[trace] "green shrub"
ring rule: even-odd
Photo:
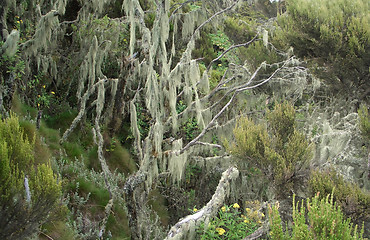
[[[39,226],[47,220],[49,212],[54,208],[61,195],[61,184],[57,180],[49,164],[34,164],[35,160],[34,156],[34,140],[30,141],[24,134],[23,129],[20,127],[18,118],[11,114],[10,118],[0,121],[0,217],[0,239],[23,239],[28,236],[37,232]]]
[[[339,175],[332,169],[322,171],[318,170],[312,172],[308,184],[310,189],[312,193],[320,192],[321,196],[325,196],[330,193],[334,191],[334,199],[337,204],[341,206],[343,211],[345,214],[357,219],[361,217],[370,217],[370,193],[362,191],[359,186],[353,183],[345,181],[342,176]]]
[[[370,7],[368,0],[337,0],[334,5],[332,0],[314,0],[310,1],[300,0],[289,0],[287,3],[287,13],[280,16],[278,23],[282,30],[277,32],[275,40],[281,43],[287,47],[293,46],[295,52],[299,57],[312,58],[316,59],[319,63],[323,61],[327,64],[336,77],[332,83],[336,84],[338,79],[348,88],[352,83],[355,86],[360,86],[368,81],[370,52],[370,19],[369,15]]]
[[[300,203],[295,204],[295,196],[293,196],[293,222],[291,234],[288,231],[284,232],[282,228],[280,215],[278,211],[279,205],[269,206],[269,210],[270,230],[269,234],[271,239],[280,239],[278,240],[287,239],[331,239],[335,240],[340,239],[362,239],[363,229],[358,234],[357,224],[353,229],[353,225],[350,221],[350,219],[345,219],[340,207],[333,202],[333,195],[327,195],[327,197],[320,200],[318,193],[315,197],[306,200],[306,205],[304,200]]]
[[[275,186],[278,186],[280,190],[288,191],[291,187],[292,182],[298,171],[303,170],[311,158],[311,148],[304,135],[297,130],[295,124],[295,112],[293,107],[289,103],[276,104],[274,110],[267,113],[267,126],[264,124],[256,124],[245,116],[239,119],[233,131],[235,141],[230,144],[225,141],[225,146],[228,151],[239,158],[240,168],[244,168],[243,165],[247,165],[250,169],[256,167],[274,182]]]
[[[367,106],[364,104],[362,104],[358,110],[359,122],[359,127],[361,132],[365,139],[367,139],[369,142],[370,140],[370,115],[369,115]]]

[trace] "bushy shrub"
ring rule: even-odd
[[[362,191],[359,186],[353,183],[345,181],[342,176],[338,175],[334,169],[328,169],[323,171],[317,170],[312,172],[308,183],[310,189],[312,193],[320,192],[321,196],[325,196],[334,191],[333,197],[335,201],[338,205],[342,207],[343,212],[347,215],[357,219],[361,217],[366,217],[370,218],[370,193]]]
[[[347,87],[352,85],[357,86],[368,84],[369,73],[370,45],[370,20],[369,16],[370,6],[368,0],[338,0],[334,3],[330,0],[315,0],[311,1],[299,0],[289,0],[287,3],[287,13],[279,17],[278,24],[282,30],[276,34],[276,40],[287,47],[293,46],[295,54],[301,57],[317,59],[319,63],[323,61],[329,66],[329,71],[336,76],[334,84],[338,79]]]
[[[22,239],[36,232],[41,223],[46,221],[49,213],[54,207],[61,195],[61,186],[58,182],[50,166],[46,164],[34,165],[34,140],[30,140],[25,136],[16,116],[12,115],[10,118],[0,121],[0,217],[0,239]]]
[[[239,162],[248,163],[250,167],[257,167],[277,186],[281,189],[289,190],[293,179],[299,171],[303,170],[307,163],[311,158],[311,148],[304,135],[297,130],[295,124],[295,112],[293,107],[288,103],[285,103],[276,105],[273,111],[267,113],[267,126],[264,124],[256,124],[246,116],[239,119],[233,131],[235,140],[230,144],[225,141],[225,146],[228,151],[239,158]]]
[[[353,229],[353,225],[350,220],[345,218],[339,206],[336,205],[333,200],[333,195],[327,195],[327,197],[320,200],[318,193],[315,197],[306,200],[306,205],[304,200],[300,203],[295,204],[295,197],[293,197],[293,222],[291,234],[287,231],[284,232],[282,228],[280,215],[278,211],[279,205],[269,206],[269,210],[270,230],[269,234],[271,239],[275,240],[276,239],[280,240],[287,239],[308,239],[306,240],[315,239],[331,239],[335,240],[340,239],[362,239],[363,229],[358,234],[357,224]]]

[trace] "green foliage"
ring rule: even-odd
[[[197,232],[200,235],[198,239],[206,240],[207,239],[222,239],[237,240],[242,239],[248,235],[254,232],[259,226],[264,215],[257,211],[253,211],[252,212],[250,208],[246,208],[246,212],[242,214],[243,212],[240,208],[239,204],[235,203],[229,206],[224,206],[219,210],[218,215],[209,222],[208,226],[201,225]],[[193,211],[195,212],[198,210],[194,208]]]
[[[269,206],[270,231],[269,234],[271,239],[308,239],[334,239],[332,240],[341,239],[362,239],[363,229],[359,234],[357,230],[357,224],[353,229],[353,225],[350,221],[350,219],[346,219],[340,209],[333,201],[333,195],[327,195],[327,197],[320,200],[318,193],[315,197],[306,200],[306,205],[303,199],[300,205],[299,202],[295,205],[295,196],[293,196],[293,225],[291,235],[287,231],[284,233],[282,228],[280,216],[278,210],[278,205],[272,206],[274,207]]]
[[[187,107],[187,106],[181,99],[176,105],[176,111],[178,114],[184,111]]]
[[[287,46],[293,46],[295,52],[298,56],[303,57],[315,58],[319,63],[321,59],[330,66],[332,71],[347,88],[351,83],[356,86],[360,86],[368,81],[369,73],[370,47],[370,16],[369,18],[370,5],[367,0],[337,0],[334,5],[332,0],[316,0],[312,1],[298,0],[289,0],[287,3],[287,14],[281,15],[278,22],[281,30],[276,33],[276,43]]]
[[[189,118],[184,124],[182,127],[182,129],[185,135],[185,140],[189,141],[193,139],[199,131],[198,125],[196,119],[194,118]]]
[[[359,127],[361,132],[365,139],[367,139],[369,142],[370,140],[370,117],[367,106],[364,104],[362,104],[358,110],[359,123]]]
[[[200,34],[200,38],[196,41],[196,47],[192,52],[192,57],[195,58],[203,58],[203,62],[204,62],[206,66],[214,59],[217,58],[217,52],[213,47],[210,34],[205,32],[201,32]]]
[[[336,173],[335,169],[330,169],[322,171],[318,170],[312,172],[308,184],[310,189],[312,193],[319,192],[323,197],[332,192],[334,192],[333,197],[336,203],[341,206],[344,213],[350,216],[355,219],[359,219],[361,217],[370,217],[370,193],[362,191],[359,186],[353,183],[344,180],[342,176]]]
[[[48,108],[55,94],[55,92],[51,90],[50,91],[46,90],[49,88],[50,83],[50,79],[48,79],[46,75],[42,73],[38,73],[37,75],[33,75],[35,76],[29,80],[27,84],[27,94],[31,101],[34,105],[36,107],[39,109]]]
[[[225,146],[228,151],[240,159],[239,164],[242,169],[245,164],[251,168],[258,167],[265,175],[272,179],[275,185],[286,191],[291,188],[292,181],[297,172],[303,170],[308,161],[311,159],[311,149],[308,142],[303,134],[298,131],[295,126],[295,112],[293,106],[287,103],[275,105],[274,110],[267,113],[267,127],[263,124],[256,124],[245,116],[239,119],[233,131],[235,140],[230,144],[225,140]]]
[[[219,30],[217,32],[213,34],[214,33],[209,34],[210,38],[212,44],[216,46],[221,50],[225,50],[229,48],[232,44],[228,37],[223,31]]]
[[[137,118],[137,122],[140,135],[143,140],[147,135],[149,131],[149,126],[150,128],[149,122],[151,119],[151,118],[148,112],[144,110],[146,109],[139,104],[136,104]]]
[[[19,124],[18,118],[12,114],[10,118],[0,121],[0,213],[1,217],[0,222],[0,238],[5,239],[21,239],[36,232],[40,224],[46,221],[48,217],[48,213],[54,208],[61,195],[61,186],[58,182],[50,166],[46,164],[34,165],[34,141],[29,141]],[[26,195],[27,190],[25,178],[29,183],[30,201]]]

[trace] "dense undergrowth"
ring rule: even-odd
[[[58,0],[47,3],[32,0],[8,1],[0,11],[0,115],[0,239],[164,239],[169,229],[186,215],[197,214],[212,198],[224,170],[231,166],[238,167],[239,175],[216,214],[200,224],[189,227],[194,239],[242,239],[256,231],[264,239],[362,239],[370,236],[370,161],[369,68],[370,56],[369,3],[364,0],[313,1],[289,0],[272,3],[266,0],[240,2],[195,33],[197,27],[209,17],[230,5],[234,1],[168,1],[134,0],[96,1]]]

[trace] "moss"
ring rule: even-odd
[[[113,213],[109,216],[106,227],[108,232],[109,230],[112,234],[112,240],[119,240],[130,239],[130,229],[128,223],[128,219],[127,215],[122,206],[114,204],[113,209]]]
[[[48,127],[55,129],[60,129],[61,132],[63,132],[69,127],[73,120],[77,115],[77,111],[65,111],[63,112],[62,112],[50,117],[45,121]]]
[[[42,232],[39,236],[40,239],[51,239],[47,237],[43,234],[46,234],[53,239],[64,240],[76,239],[75,233],[74,233],[73,229],[71,229],[70,225],[67,224],[67,220],[66,219],[62,219],[62,220],[51,221],[47,223],[42,226]]]
[[[112,170],[118,169],[118,170],[126,175],[128,175],[135,172],[137,169],[135,161],[132,159],[128,150],[124,148],[117,142],[115,146],[114,150],[107,152],[107,160],[108,164]]]
[[[149,206],[151,206],[152,210],[156,212],[156,213],[160,219],[162,225],[164,226],[168,226],[170,217],[169,218],[169,213],[167,208],[166,205],[166,199],[163,197],[158,189],[155,189],[150,192],[148,197],[149,201]]]
[[[104,209],[110,198],[108,190],[104,188],[100,188],[98,187],[93,183],[86,180],[82,178],[80,178],[77,180],[79,183],[79,189],[81,193],[85,193],[86,194],[91,193],[90,197],[90,201],[91,201],[97,204],[99,208],[101,208],[100,207]]]
[[[63,148],[64,148],[68,157],[72,160],[76,159],[74,158],[80,158],[82,154],[83,155],[85,150],[84,149],[81,145],[75,142],[64,142],[63,144]]]
[[[60,134],[59,130],[53,129],[46,126],[47,125],[42,123],[40,128],[39,131],[40,135],[45,138],[46,143],[48,146],[50,150],[55,151],[59,150],[61,146],[60,146],[59,142],[60,138]]]

